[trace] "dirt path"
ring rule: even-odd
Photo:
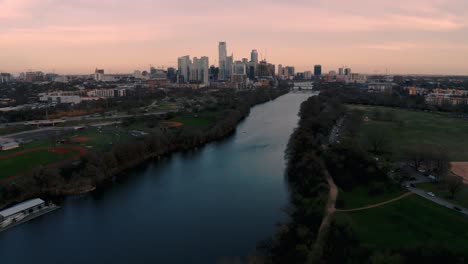
[[[313,248],[314,254],[312,254],[316,257],[320,256],[322,251],[321,245],[326,235],[330,223],[330,219],[333,214],[336,210],[335,205],[338,193],[338,189],[332,178],[327,171],[325,171],[327,180],[329,187],[329,195],[325,214],[320,227],[318,231],[317,237]]]
[[[411,191],[400,196],[390,200],[380,203],[364,207],[353,209],[348,209],[342,210],[338,209],[335,211],[340,212],[354,212],[361,211],[365,210],[382,206],[402,199],[413,194]]]
[[[324,229],[328,226],[331,215],[336,211],[335,207],[335,203],[337,198],[338,193],[338,189],[332,178],[327,171],[326,174],[327,181],[330,189],[329,192],[329,196],[326,209],[326,213],[323,219],[319,230],[318,236],[319,238]]]

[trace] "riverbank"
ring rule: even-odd
[[[90,153],[82,158],[81,165],[71,172],[44,175],[38,183],[37,177],[21,177],[14,184],[4,185],[1,190],[4,198],[0,201],[0,208],[32,197],[58,197],[77,194],[93,190],[129,169],[134,167],[146,161],[174,153],[200,147],[208,143],[225,138],[233,133],[238,125],[249,113],[251,107],[267,102],[287,93],[287,89],[264,88],[251,91],[237,93],[234,97],[230,95],[222,98],[223,106],[220,110],[221,116],[211,128],[204,130],[187,130],[182,127],[151,134],[141,139],[128,142],[117,145],[110,151]]]

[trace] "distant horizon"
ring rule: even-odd
[[[323,65],[326,73],[330,69],[336,69],[345,63],[356,72],[371,74],[388,72],[392,74],[447,75],[468,75],[468,0],[413,0],[409,1],[359,0],[352,1],[336,0],[292,0],[287,2],[275,0],[239,1],[234,2],[209,0],[198,2],[184,0],[162,1],[143,0],[136,2],[124,0],[71,0],[67,1],[49,0],[2,0],[0,4],[0,21],[2,32],[0,39],[0,70],[17,74],[28,69],[61,73],[86,74],[96,67],[113,72],[129,73],[137,69],[148,69],[151,63],[154,67],[176,65],[178,57],[188,54],[192,57],[209,56],[211,65],[217,65],[218,41],[227,41],[227,54],[234,54],[234,60],[249,58],[251,49],[255,49],[271,63],[295,66],[298,71],[312,70],[315,64]]]

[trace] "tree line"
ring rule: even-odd
[[[344,114],[345,108],[332,97],[320,95],[308,98],[301,106],[299,114],[300,120],[298,125],[291,137],[286,150],[287,165],[286,174],[289,185],[291,205],[287,211],[291,220],[287,223],[281,224],[275,237],[266,245],[262,245],[267,253],[267,263],[303,263],[314,258],[315,253],[313,249],[321,223],[323,219],[328,198],[329,187],[326,178],[326,168],[322,156],[326,150],[331,129],[339,118]]]

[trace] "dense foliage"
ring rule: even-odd
[[[324,215],[325,206],[327,202],[329,189],[326,179],[326,171],[324,163],[321,157],[327,145],[330,132],[335,123],[344,114],[344,108],[331,97],[319,95],[310,98],[301,105],[299,126],[291,136],[286,155],[288,161],[287,176],[291,192],[291,206],[290,213],[291,221],[281,227],[271,246],[270,253],[270,263],[303,263],[312,257],[314,244]]]

